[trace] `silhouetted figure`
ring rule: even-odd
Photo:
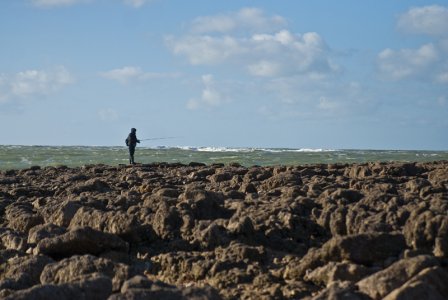
[[[135,164],[134,159],[135,148],[137,143],[140,143],[140,140],[137,139],[136,134],[136,130],[135,128],[131,128],[131,131],[125,141],[127,146],[129,147],[129,151],[130,159],[129,157],[130,163],[131,164]]]

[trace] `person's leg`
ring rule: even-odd
[[[130,164],[134,164],[134,159],[135,147],[130,146],[129,148],[130,158]]]

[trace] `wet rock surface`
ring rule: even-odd
[[[258,167],[244,167],[237,164],[175,164],[159,163],[130,166],[87,165],[79,168],[53,167],[0,171],[0,298],[15,299],[280,299],[448,299],[448,162],[428,163],[380,163]]]

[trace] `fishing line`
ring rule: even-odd
[[[180,137],[157,137],[155,138],[151,138],[141,139],[138,140],[142,141],[157,140],[171,139],[182,138]]]

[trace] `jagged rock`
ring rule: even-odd
[[[440,185],[444,185],[448,184],[448,167],[444,166],[446,167],[438,168],[428,173],[428,180],[435,186]]]
[[[124,264],[120,263],[116,263],[108,259],[100,258],[90,255],[77,256],[76,255],[69,258],[64,259],[58,262],[47,264],[43,270],[40,278],[41,284],[59,284],[72,282],[74,278],[95,273],[99,273],[110,278],[111,278],[113,291],[119,291],[124,281],[137,274],[136,271]]]
[[[8,222],[8,226],[13,229],[20,232],[28,232],[29,229],[44,222],[43,218],[38,214],[34,212],[32,206],[27,204],[16,204],[14,203],[8,206],[7,206],[5,211],[6,219]]]
[[[143,240],[148,240],[153,239],[152,229],[149,224],[142,225],[136,216],[119,211],[111,211],[107,212],[87,207],[80,207],[70,222],[69,229],[77,227],[89,227],[107,233],[114,234],[129,242],[139,242]]]
[[[53,262],[53,260],[46,256],[39,255],[37,256],[32,256],[14,257],[1,264],[0,271],[0,290],[5,289],[16,290],[25,289],[40,283],[40,275],[45,266]]]
[[[25,235],[6,228],[0,228],[0,241],[2,246],[6,249],[12,249],[24,252],[28,249],[28,244]]]
[[[227,230],[231,233],[239,236],[243,236],[249,238],[253,237],[255,233],[255,231],[252,220],[247,216],[243,216],[245,217],[237,218],[231,218],[227,226]]]
[[[128,244],[117,236],[112,234],[105,233],[93,229],[89,227],[83,227],[81,228],[74,228],[70,231],[62,235],[43,239],[37,245],[34,252],[37,254],[45,254],[52,257],[67,257],[73,255],[89,254],[98,255],[107,251],[128,252],[129,248]]]
[[[424,269],[438,265],[438,260],[430,256],[424,255],[398,261],[387,268],[372,275],[362,280],[357,283],[359,290],[375,299],[380,299],[384,297],[395,289],[401,286],[414,276]]]
[[[179,234],[179,231],[183,221],[179,212],[177,208],[169,205],[165,202],[161,202],[156,212],[153,220],[152,225],[156,234],[163,239],[164,239],[176,236]]]
[[[72,189],[72,193],[77,194],[79,194],[83,192],[95,192],[102,193],[106,192],[110,190],[110,188],[109,184],[101,180],[96,178],[92,178],[76,186]]]
[[[72,282],[58,285],[52,284],[37,285],[28,289],[18,291],[5,298],[5,300],[25,300],[29,299],[42,300],[50,299],[67,300],[77,299],[82,300],[99,299],[97,300],[107,299],[112,291],[112,286],[110,278],[97,274],[91,275],[79,278],[75,278]]]
[[[111,295],[108,300],[136,300],[151,299],[184,300],[220,300],[221,298],[215,289],[208,286],[200,288],[196,287],[178,288],[174,286],[155,281],[152,281],[142,276],[137,276],[132,278],[124,283],[120,294]]]
[[[447,284],[448,280],[448,272],[444,269],[436,265],[435,267],[427,268],[423,270],[402,286],[393,291],[384,298],[386,300],[413,299],[430,299],[439,300],[446,299],[448,294],[448,288]]]
[[[305,275],[305,279],[319,285],[329,286],[331,284],[336,281],[348,281],[354,283],[376,271],[361,265],[345,262],[329,262],[328,264],[322,267],[319,267]]]
[[[361,293],[355,289],[351,282],[341,282],[337,281],[330,284],[327,288],[322,291],[317,295],[311,298],[313,300],[342,300],[346,299],[357,300],[371,300],[368,296]]]
[[[209,176],[208,179],[213,183],[218,183],[231,180],[233,176],[233,174],[228,172],[225,172],[221,173],[217,173]]]
[[[435,244],[435,240],[438,238],[448,238],[448,216],[435,213],[429,210],[419,213],[416,212],[411,214],[404,227],[404,233],[408,245],[415,249],[425,249],[432,250]]]
[[[224,200],[222,194],[203,190],[188,190],[179,196],[180,200],[188,204],[192,212],[196,219],[201,220],[207,220],[219,218],[226,217],[228,216],[228,212],[223,206]]]
[[[46,223],[48,224],[43,224],[35,226],[36,227],[31,228],[28,234],[28,243],[31,244],[37,244],[37,243],[45,238],[49,238],[57,236],[64,234],[67,230],[63,227],[50,223]]]
[[[290,270],[287,276],[289,278],[300,277],[304,276],[307,270],[311,270],[324,265],[328,262],[332,261],[336,262],[346,260],[359,264],[370,265],[376,262],[380,262],[392,256],[397,256],[405,247],[404,237],[399,234],[372,233],[370,234],[363,234],[335,237],[331,239],[318,249],[312,249],[305,255],[296,268]]]
[[[57,210],[50,215],[47,220],[47,222],[55,224],[60,226],[67,227],[69,226],[71,221],[75,215],[76,213],[82,206],[79,202],[75,201],[64,201],[60,206],[59,204]]]
[[[285,172],[271,177],[263,182],[261,188],[265,190],[271,190],[279,187],[292,186],[301,185],[302,181],[299,175],[289,172]]]
[[[356,165],[354,166],[346,169],[344,176],[347,176],[351,178],[359,179],[363,179],[367,177],[372,176],[372,171],[368,166],[362,165]]]
[[[195,239],[203,248],[208,249],[212,249],[227,244],[230,240],[227,233],[226,229],[222,226],[213,223],[203,229],[199,228],[195,231],[194,235]]]

